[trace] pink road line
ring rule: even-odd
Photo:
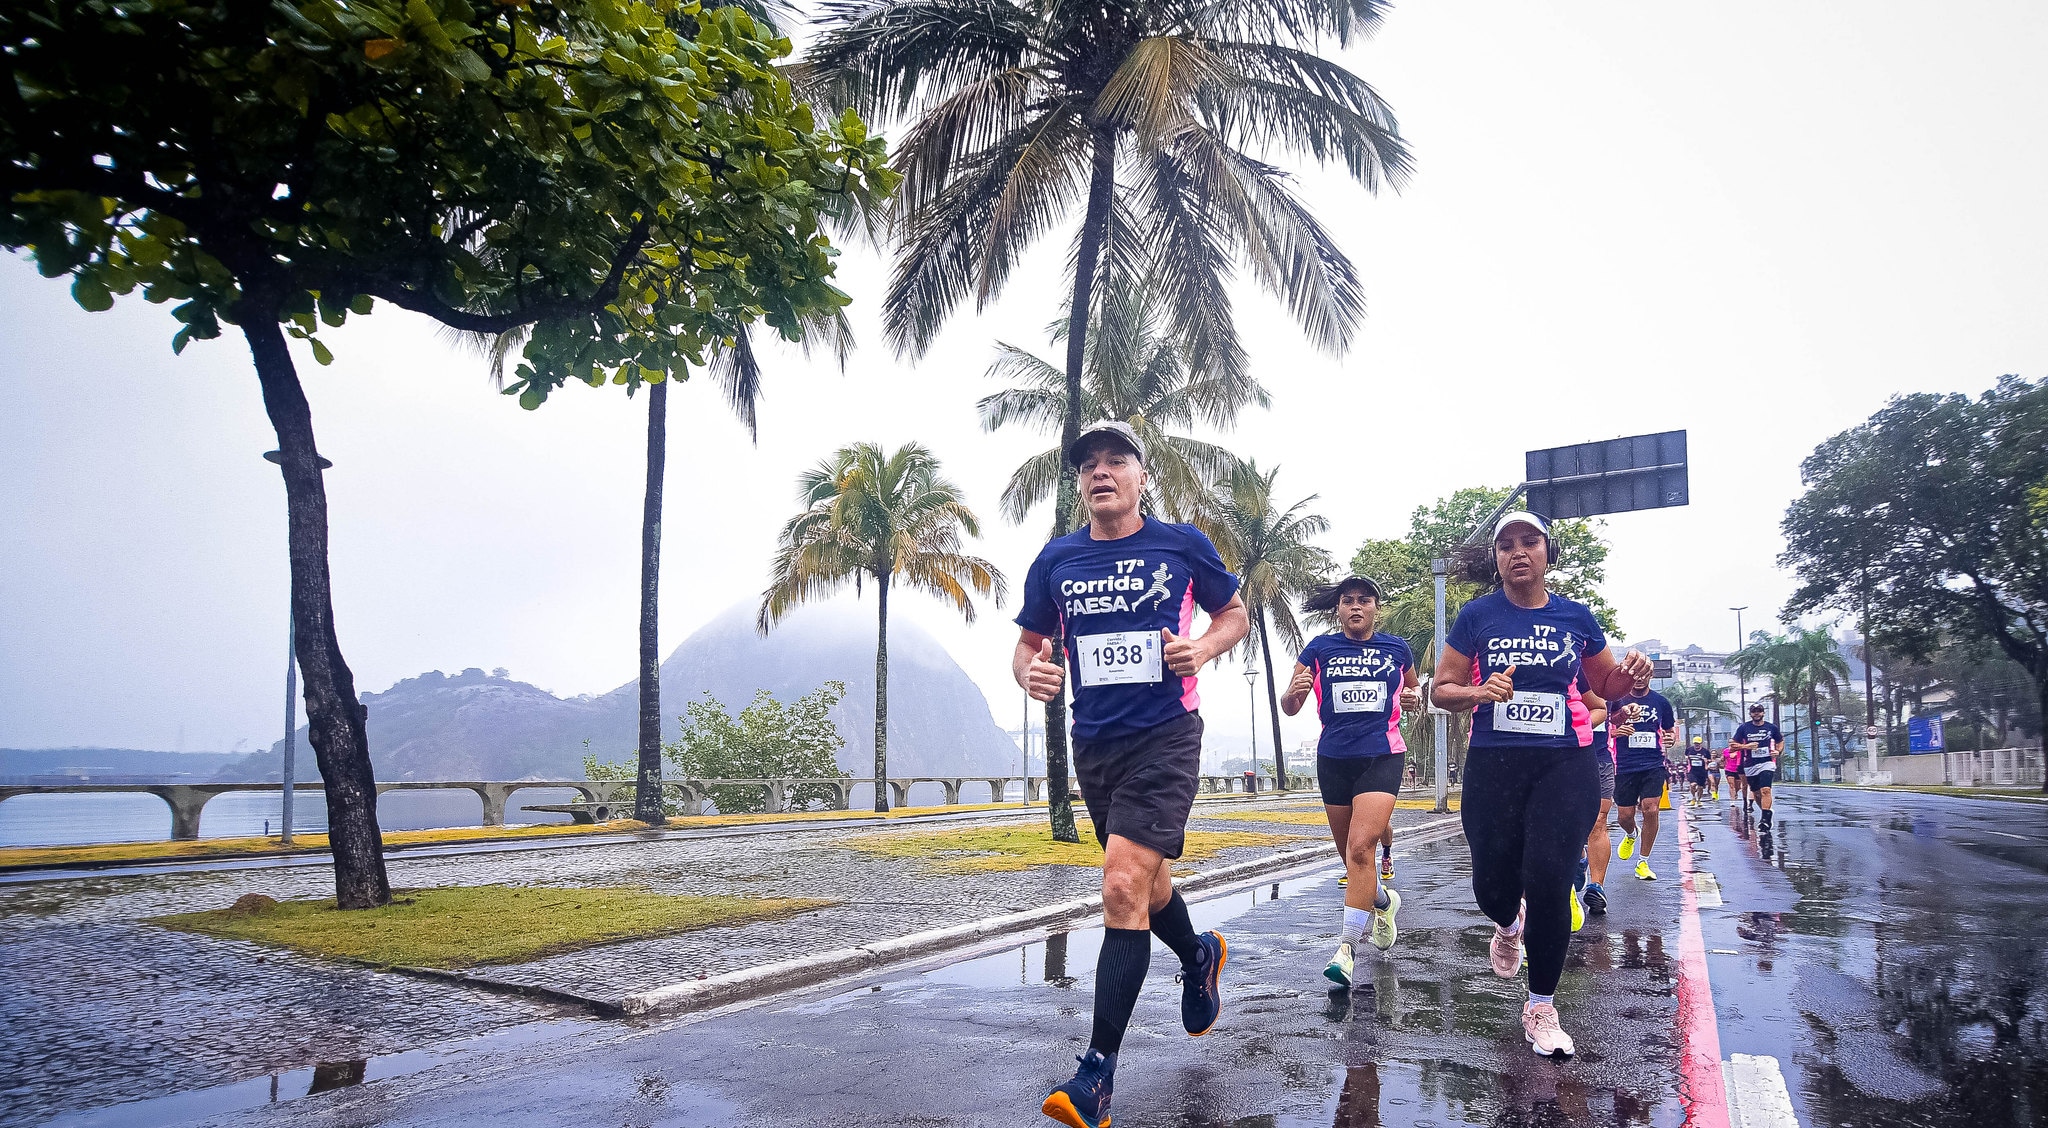
[[[1695,871],[1687,814],[1682,804],[1675,804],[1681,865],[1682,912],[1679,945],[1678,1009],[1677,1018],[1681,1057],[1681,1099],[1686,1111],[1685,1124],[1690,1128],[1730,1128],[1731,1122],[1721,1065],[1721,1051],[1695,891]]]

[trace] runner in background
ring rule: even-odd
[[[1686,750],[1687,777],[1690,787],[1690,801],[1695,807],[1707,802],[1707,790],[1709,779],[1708,766],[1709,756],[1703,737],[1693,736]]]
[[[1744,804],[1744,779],[1741,768],[1742,752],[1731,744],[1722,751],[1722,766],[1730,788],[1729,797],[1731,804]]]
[[[1737,727],[1731,746],[1741,752],[1745,786],[1754,794],[1761,811],[1759,818],[1759,834],[1767,836],[1771,833],[1773,821],[1771,792],[1778,766],[1778,756],[1782,750],[1783,738],[1778,726],[1763,719],[1765,709],[1761,703],[1750,705],[1748,721]]]
[[[1723,754],[1715,751],[1708,747],[1703,747],[1709,782],[1709,799],[1714,802],[1719,800],[1722,778]]]
[[[1212,1028],[1220,1011],[1219,978],[1228,950],[1219,932],[1195,933],[1185,902],[1171,880],[1170,862],[1181,855],[1199,773],[1203,729],[1196,680],[1200,668],[1237,644],[1250,626],[1236,577],[1224,567],[1211,540],[1191,525],[1168,524],[1145,516],[1140,505],[1146,482],[1143,447],[1133,429],[1120,422],[1091,424],[1064,453],[1089,514],[1088,527],[1048,542],[1028,571],[1018,622],[1021,632],[1013,654],[1013,675],[1035,701],[1051,701],[1072,677],[1072,760],[1095,836],[1104,848],[1102,889],[1105,931],[1096,969],[1093,1026],[1075,1077],[1051,1090],[1040,1111],[1072,1128],[1107,1126],[1117,1057],[1150,963],[1155,935],[1179,958],[1183,978],[1181,1012],[1186,1033],[1199,1036]],[[1207,631],[1195,636],[1192,617],[1198,605],[1211,616]],[[1056,662],[1050,637],[1063,635],[1066,653]]]
[[[1351,986],[1355,967],[1355,944],[1369,935],[1373,946],[1384,952],[1395,944],[1399,893],[1376,878],[1373,868],[1375,849],[1387,835],[1405,764],[1406,746],[1398,727],[1403,711],[1419,708],[1415,663],[1407,642],[1398,636],[1376,631],[1379,591],[1372,580],[1354,575],[1311,594],[1304,609],[1333,616],[1340,629],[1314,638],[1302,649],[1280,709],[1293,717],[1313,693],[1321,726],[1317,750],[1317,773],[1330,831],[1346,866],[1345,903],[1339,943],[1323,975],[1341,988]]]
[[[1624,833],[1617,854],[1624,861],[1638,854],[1640,821],[1640,852],[1634,872],[1639,880],[1656,880],[1648,858],[1656,840],[1660,823],[1659,804],[1671,776],[1664,749],[1675,740],[1676,714],[1668,699],[1648,688],[1648,675],[1639,678],[1632,694],[1611,703],[1609,721],[1617,758],[1615,808]]]
[[[1505,514],[1494,526],[1491,550],[1459,554],[1460,578],[1499,585],[1462,608],[1437,660],[1431,696],[1441,709],[1473,712],[1460,814],[1471,855],[1475,901],[1496,927],[1488,950],[1491,967],[1502,978],[1515,978],[1527,952],[1529,996],[1521,1015],[1525,1038],[1539,1056],[1572,1055],[1575,1043],[1561,1028],[1554,998],[1569,950],[1572,887],[1578,859],[1599,813],[1599,771],[1586,704],[1576,685],[1581,667],[1596,694],[1622,696],[1651,672],[1648,658],[1632,650],[1617,663],[1597,622],[1585,605],[1548,591],[1545,575],[1557,558],[1547,520],[1524,510]]]
[[[1601,792],[1599,813],[1582,854],[1576,879],[1571,931],[1580,931],[1587,913],[1602,915],[1608,910],[1604,882],[1613,851],[1609,818],[1613,803],[1616,767],[1613,749],[1607,726],[1608,709],[1605,700],[1590,691],[1582,670],[1577,682],[1581,696],[1587,707],[1593,735],[1592,745],[1599,763]]]

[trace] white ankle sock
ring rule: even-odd
[[[1370,910],[1345,906],[1344,911],[1344,919],[1341,940],[1354,943],[1365,936],[1370,927],[1371,914]]]
[[[1554,995],[1537,995],[1532,992],[1529,996],[1528,1003],[1532,1006],[1537,1004],[1554,1005]]]

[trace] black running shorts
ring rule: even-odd
[[[1324,803],[1331,806],[1351,806],[1356,796],[1367,793],[1382,793],[1393,796],[1398,794],[1404,769],[1405,757],[1393,754],[1359,757],[1341,757],[1317,756],[1318,783]]]
[[[1689,769],[1689,779],[1694,786],[1705,787],[1708,776],[1707,770],[1704,766],[1695,766]]]
[[[1768,770],[1747,775],[1747,785],[1750,790],[1754,791],[1771,788],[1774,783],[1776,772]]]
[[[1093,741],[1074,741],[1074,769],[1097,840],[1105,846],[1112,833],[1153,849],[1172,860],[1183,853],[1187,823],[1198,786],[1203,723],[1198,713],[1190,713],[1137,733]]]
[[[1668,778],[1662,767],[1645,770],[1620,773],[1616,778],[1614,801],[1618,808],[1636,808],[1644,799],[1655,805],[1660,800]]]

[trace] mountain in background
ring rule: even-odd
[[[382,693],[364,693],[373,763],[378,780],[581,779],[586,750],[607,761],[630,758],[637,744],[637,683],[601,695],[561,698],[535,686],[474,668],[452,676],[436,671],[402,681]],[[846,683],[847,693],[832,715],[846,743],[837,761],[854,776],[872,775],[875,624],[868,605],[844,600],[797,609],[764,639],[754,631],[755,605],[750,601],[730,608],[686,639],[660,668],[665,739],[675,739],[684,705],[708,692],[735,714],[765,688],[787,703],[832,679]],[[980,689],[930,634],[898,617],[890,630],[890,774],[895,777],[1001,775],[1017,771],[1017,745],[995,722]],[[282,740],[269,751],[242,758],[222,771],[220,779],[276,780],[281,766]],[[302,727],[296,763],[300,778],[314,778],[313,758]]]

